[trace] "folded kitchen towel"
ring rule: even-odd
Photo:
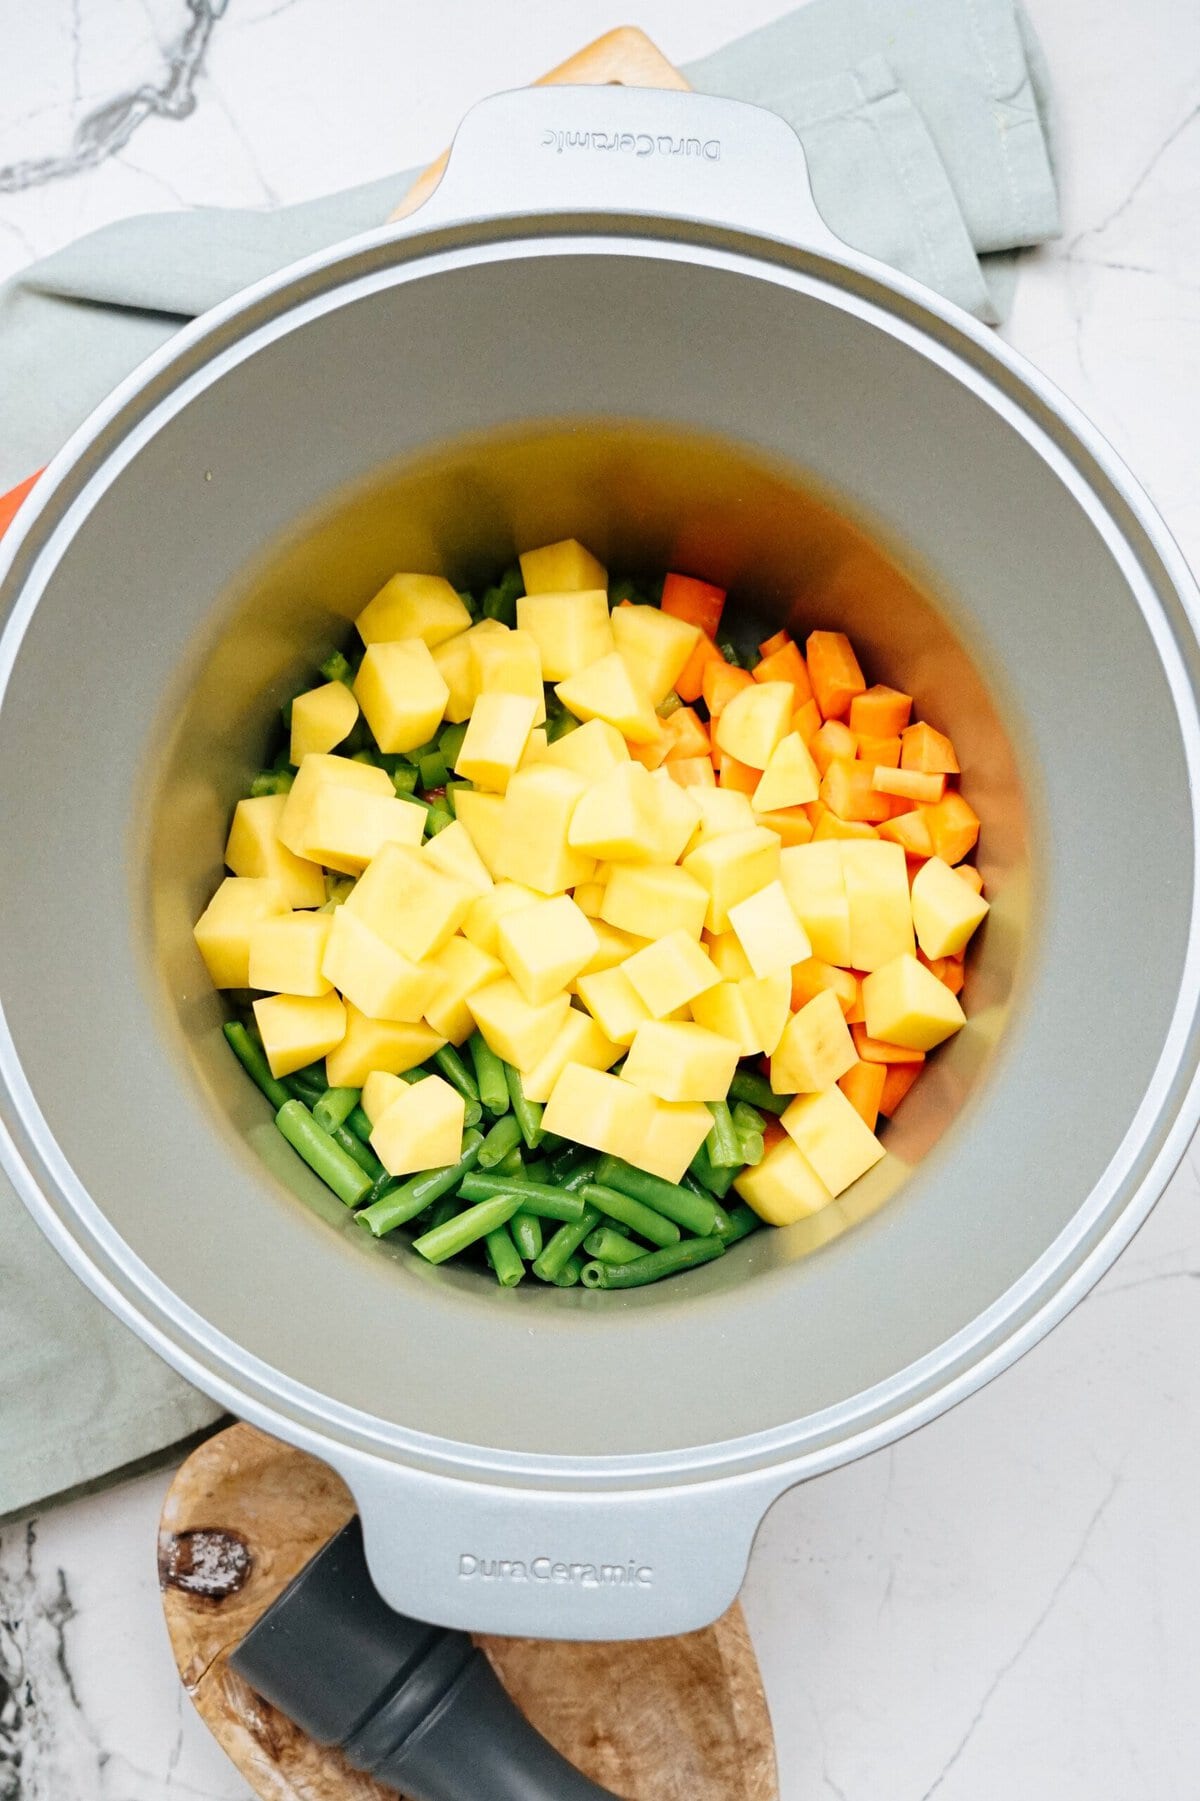
[[[908,272],[990,323],[1002,317],[1013,278],[1012,251],[1051,238],[1058,229],[1057,198],[1046,121],[1046,83],[1036,42],[1015,0],[814,0],[808,5],[683,70],[694,88],[768,105],[794,125],[806,149],[816,201],[829,225],[848,242]],[[382,222],[406,192],[415,171],[272,212],[208,210],[133,218],[102,229],[32,266],[0,290],[0,492],[47,461],[105,394],[187,319],[296,258]],[[178,1378],[93,1299],[58,1260],[0,1176],[0,1516],[104,1476],[172,1444],[217,1417],[218,1409]]]

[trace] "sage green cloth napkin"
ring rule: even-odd
[[[797,11],[685,69],[693,87],[773,107],[797,129],[807,154],[815,197],[828,224],[848,242],[906,271],[990,323],[1002,317],[1013,282],[1013,250],[1051,238],[1058,230],[1057,197],[1046,120],[1046,84],[1036,43],[1015,0],[815,0]],[[105,394],[186,319],[290,261],[383,221],[413,179],[411,172],[270,213],[213,209],[133,218],[98,231],[25,270],[0,292],[0,492],[47,461]],[[218,1408],[175,1376],[94,1300],[57,1260],[0,1176],[0,1516],[107,1475],[176,1442],[217,1417]]]

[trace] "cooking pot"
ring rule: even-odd
[[[833,239],[812,204],[797,139],[776,117],[741,104],[636,89],[541,89],[486,101],[463,123],[442,187],[420,215],[297,264],[188,326],[92,416],[42,478],[2,550],[0,793],[6,895],[0,959],[3,1161],[44,1231],[92,1289],[183,1374],[239,1414],[334,1465],[357,1497],[373,1579],[396,1608],[445,1625],[570,1638],[655,1636],[700,1627],[732,1600],[762,1513],[788,1486],[887,1443],[953,1404],[1026,1350],[1083,1295],[1134,1233],[1181,1155],[1197,1117],[1196,591],[1163,525],[1100,436],[1032,369],[951,305]],[[296,1159],[229,1051],[190,929],[220,875],[225,826],[285,699],[397,567],[481,580],[519,548],[574,534],[615,568],[680,567],[734,588],[743,628],[844,626],[872,676],[910,690],[961,752],[993,910],[968,967],[968,1019],[888,1131],[886,1160],[808,1224],[756,1234],[705,1270],[624,1295],[496,1286],[369,1238]]]

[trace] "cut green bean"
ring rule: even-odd
[[[581,722],[571,714],[567,712],[563,712],[549,721],[546,728],[548,743],[554,743],[577,729]]]
[[[729,1097],[736,1101],[743,1101],[756,1108],[778,1115],[783,1113],[794,1097],[790,1095],[779,1095],[774,1092],[766,1078],[752,1071],[739,1068],[735,1073],[729,1088]]]
[[[511,1113],[500,1117],[487,1133],[480,1152],[478,1166],[482,1170],[489,1170],[500,1164],[521,1142],[522,1136],[520,1126],[515,1116]]]
[[[330,1129],[330,1135],[346,1154],[352,1158],[369,1177],[373,1185],[387,1174],[382,1163],[371,1147],[360,1139],[342,1123]]]
[[[392,771],[391,777],[395,794],[399,797],[410,799],[414,797],[417,783],[418,773],[416,769],[411,766],[397,764]]]
[[[680,1184],[694,1194],[709,1198],[709,1192],[689,1168],[680,1179]]]
[[[544,1237],[541,1220],[536,1216],[522,1209],[514,1215],[509,1223],[509,1229],[521,1257],[527,1262],[532,1263],[542,1252]]]
[[[461,1210],[459,1202],[455,1195],[445,1195],[435,1203],[430,1217],[428,1229],[433,1229],[442,1225],[459,1214]]]
[[[525,1272],[523,1263],[510,1231],[510,1224],[505,1224],[486,1234],[484,1241],[488,1260],[501,1286],[512,1287],[520,1282]]]
[[[242,1023],[230,1020],[223,1027],[224,1036],[233,1052],[252,1079],[271,1102],[276,1111],[288,1102],[290,1096],[283,1084],[272,1076],[267,1058],[261,1046]]]
[[[271,770],[260,772],[253,777],[248,793],[252,799],[271,795],[285,794],[290,791],[294,778],[293,772],[289,770],[279,771]]]
[[[519,1146],[515,1144],[504,1156],[499,1163],[493,1165],[491,1173],[499,1176],[510,1177],[524,1177],[527,1173]]]
[[[449,769],[453,767],[460,753],[467,731],[467,722],[444,725],[438,735],[438,749]]]
[[[727,1246],[737,1242],[759,1228],[764,1223],[749,1205],[742,1203],[730,1209],[728,1216],[728,1230],[722,1235]]]
[[[360,1090],[356,1088],[342,1087],[327,1089],[313,1108],[314,1118],[326,1131],[345,1123],[359,1101]]]
[[[606,1289],[632,1288],[654,1282],[687,1269],[699,1266],[723,1255],[726,1247],[720,1238],[713,1237],[687,1239],[624,1264],[596,1262],[584,1268],[591,1273],[583,1278],[588,1286]]]
[[[715,1169],[710,1160],[706,1141],[699,1147],[690,1167],[699,1180],[709,1192],[719,1198],[723,1198],[732,1184],[736,1171],[734,1167]]]
[[[357,1206],[371,1189],[371,1179],[328,1133],[316,1123],[308,1109],[299,1100],[289,1099],[281,1105],[276,1115],[276,1125],[285,1138],[313,1170],[347,1206]]]
[[[328,681],[339,681],[348,686],[353,686],[354,670],[342,651],[334,651],[320,666],[320,673]]]
[[[709,1112],[713,1115],[713,1125],[705,1141],[710,1161],[714,1169],[739,1168],[743,1160],[737,1134],[733,1126],[730,1108],[725,1100],[707,1103]]]
[[[459,1187],[459,1194],[464,1201],[476,1202],[502,1195],[514,1198],[522,1209],[539,1217],[576,1223],[583,1215],[586,1204],[581,1196],[563,1189],[527,1179],[503,1177],[494,1171],[486,1173],[476,1170],[465,1177]]]
[[[569,1143],[565,1148],[553,1155],[549,1162],[549,1175],[551,1180],[556,1182],[564,1179],[582,1163],[590,1158],[594,1160],[595,1154],[585,1147]]]
[[[364,1142],[369,1142],[373,1127],[368,1115],[364,1111],[359,1103],[352,1109],[345,1122],[349,1130],[357,1137]]]
[[[603,1262],[620,1263],[633,1261],[646,1254],[643,1247],[634,1243],[608,1225],[601,1225],[588,1235],[583,1247],[590,1256]]]
[[[532,1150],[537,1148],[542,1138],[541,1124],[543,1105],[529,1101],[525,1096],[521,1075],[511,1064],[505,1063],[503,1067],[513,1112],[517,1118],[526,1146]]]
[[[462,1142],[462,1153],[458,1163],[419,1173],[375,1199],[357,1217],[378,1237],[413,1219],[432,1204],[449,1195],[475,1166],[482,1140],[479,1132],[466,1132]],[[457,1208],[452,1204],[450,1213]]]
[[[426,1232],[413,1241],[413,1249],[430,1263],[439,1264],[458,1254],[508,1221],[521,1205],[519,1199],[504,1195],[497,1195],[470,1208]]]
[[[421,786],[427,791],[443,787],[449,775],[447,763],[440,750],[421,756],[418,765]]]
[[[737,1137],[743,1163],[753,1166],[761,1162],[765,1151],[764,1132],[765,1122],[762,1114],[746,1102],[738,1101],[731,1110],[733,1128]]]
[[[467,1042],[475,1074],[478,1095],[487,1111],[496,1118],[508,1111],[510,1103],[503,1062],[489,1047],[480,1032],[476,1030]]]
[[[616,1189],[590,1181],[581,1190],[584,1202],[604,1214],[628,1224],[635,1233],[658,1246],[664,1246],[678,1242],[681,1229],[674,1223],[641,1202]]]
[[[431,1060],[442,1075],[468,1101],[480,1102],[480,1089],[475,1079],[454,1046],[448,1044],[434,1052]]]
[[[595,1207],[587,1206],[578,1220],[563,1225],[556,1231],[532,1266],[534,1275],[547,1282],[555,1282],[569,1261],[600,1221],[600,1213]]]
[[[743,1164],[752,1167],[760,1163],[765,1153],[765,1141],[763,1133],[739,1132],[738,1139]]]
[[[595,1153],[590,1153],[561,1178],[555,1178],[556,1185],[567,1192],[577,1192],[587,1183],[594,1180],[598,1157]]]
[[[430,806],[426,819],[425,826],[426,837],[431,838],[454,823],[454,816],[449,809],[438,805]]]
[[[578,1254],[573,1254],[555,1276],[551,1278],[553,1285],[562,1288],[574,1286],[579,1283],[584,1265],[583,1260]]]
[[[697,1236],[709,1236],[715,1234],[719,1210],[711,1197],[701,1197],[685,1188],[643,1171],[616,1157],[605,1155],[597,1163],[595,1181],[630,1196]]]

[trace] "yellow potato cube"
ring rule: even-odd
[[[666,934],[679,928],[698,940],[709,905],[708,891],[688,870],[665,864],[651,864],[643,866],[615,865],[606,887],[600,915],[606,922],[637,935]]]
[[[304,758],[280,812],[276,828],[280,842],[298,858],[309,858],[306,847],[309,818],[318,792],[328,784],[395,799],[393,784],[385,770],[376,766],[357,762],[350,758],[312,753]]]
[[[543,1130],[634,1163],[652,1127],[654,1108],[652,1096],[611,1074],[568,1062],[557,1079],[543,1115]]]
[[[541,726],[537,726],[531,731],[519,768],[525,768],[538,761],[544,756],[548,746],[548,740],[545,728]]]
[[[598,718],[587,722],[548,745],[543,760],[558,766],[574,770],[589,782],[596,780],[607,770],[618,764],[630,762],[630,753],[626,741],[619,731],[604,720]]]
[[[614,645],[606,592],[602,587],[588,590],[543,592],[518,597],[516,610],[518,630],[529,634],[538,644],[544,681],[553,682],[567,678],[613,651]]]
[[[821,777],[802,737],[796,732],[789,732],[773,750],[753,796],[753,809],[760,813],[811,803],[819,797]]]
[[[495,1054],[524,1072],[533,1069],[546,1054],[565,1021],[570,1008],[569,996],[562,992],[539,1004],[529,1003],[512,977],[502,977],[467,996],[467,1004],[484,1039]]]
[[[812,955],[810,940],[794,913],[781,882],[777,879],[728,909],[730,923],[743,948],[755,976],[766,976],[781,969],[788,969]]]
[[[777,747],[790,732],[796,691],[789,682],[762,682],[739,690],[723,709],[714,727],[715,740],[720,749],[750,767],[765,771]]]
[[[473,902],[462,924],[463,935],[488,955],[499,958],[498,925],[500,920],[505,914],[540,901],[543,897],[534,890],[520,884],[500,880],[491,891]]]
[[[725,980],[695,996],[690,1004],[694,1023],[737,1045],[739,1056],[757,1055],[763,1048],[740,981]]]
[[[853,968],[865,971],[875,970],[904,954],[912,955],[915,946],[905,852],[900,845],[880,840],[843,840],[835,842],[841,854],[850,926],[850,951]]]
[[[344,904],[326,917],[330,928],[321,966],[323,974],[353,1005],[373,1019],[411,1023],[421,1020],[437,988],[437,977],[427,964],[410,961]]]
[[[757,1049],[770,1058],[776,1052],[791,1017],[791,971],[783,970],[761,977],[748,976],[739,982],[758,1040]]]
[[[569,822],[568,844],[599,859],[637,862],[672,861],[660,846],[660,809],[650,773],[637,761],[620,762],[593,781],[580,797]]]
[[[522,1086],[527,1099],[541,1104],[548,1100],[563,1069],[569,1063],[605,1071],[624,1054],[624,1048],[606,1037],[597,1022],[590,1014],[572,1008],[548,1050],[535,1066],[523,1075]]]
[[[416,847],[422,843],[425,818],[424,809],[396,797],[328,783],[321,785],[313,796],[304,839],[311,859],[339,873],[359,875],[385,843],[398,843]]]
[[[818,1212],[834,1198],[792,1139],[785,1137],[772,1146],[757,1166],[744,1168],[734,1180],[734,1189],[763,1220],[772,1225],[785,1226]]]
[[[595,953],[599,943],[591,923],[570,897],[564,894],[507,914],[498,921],[497,933],[500,956],[527,1001],[538,1006],[569,987]]]
[[[504,693],[532,700],[535,706],[535,725],[546,718],[542,665],[537,643],[529,632],[509,629],[499,633],[477,636],[471,641],[470,652],[479,694]]]
[[[449,582],[442,577],[417,573],[401,573],[392,577],[358,616],[357,625],[363,644],[420,639],[431,649],[469,628],[471,624],[469,611]]]
[[[423,853],[406,846],[386,844],[367,867],[341,909],[353,913],[402,955],[417,963],[437,950],[457,931],[476,896],[469,887],[438,870],[424,858]]]
[[[682,855],[694,835],[700,813],[694,797],[699,790],[681,788],[664,769],[659,768],[650,777],[656,805],[659,849],[656,861],[673,863]]]
[[[723,978],[733,981],[752,976],[754,972],[743,948],[734,931],[730,929],[719,934],[705,933],[708,953]]]
[[[346,1010],[340,997],[331,992],[316,998],[280,994],[268,996],[253,1003],[255,1018],[272,1074],[278,1080],[334,1051],[343,1039],[347,1023]]]
[[[832,989],[824,989],[789,1019],[775,1052],[771,1057],[770,1082],[775,1093],[819,1093],[832,1085],[858,1061],[854,1044],[836,995]]]
[[[426,644],[419,638],[369,644],[355,679],[354,694],[381,750],[386,753],[407,752],[429,741],[441,722],[450,693]]]
[[[568,539],[522,553],[519,559],[526,594],[553,593],[596,589],[607,590],[607,574],[603,565],[575,539]]]
[[[296,912],[260,920],[252,929],[249,946],[249,987],[262,990],[317,998],[328,992],[333,984],[322,975],[322,961],[333,920],[331,915],[314,912]]]
[[[679,1102],[700,1102],[724,1099],[735,1072],[739,1054],[738,1045],[693,1022],[651,1020],[637,1027],[620,1078],[651,1093],[661,1100]]]
[[[489,874],[495,877],[503,828],[503,795],[459,787],[455,792],[454,803],[457,820],[464,828]]]
[[[645,947],[647,940],[621,930],[594,916],[589,916],[597,941],[597,948],[581,972],[580,977],[592,975],[624,963],[631,956]],[[578,906],[581,889],[576,889],[574,897]]]
[[[391,1176],[398,1176],[456,1164],[460,1158],[465,1114],[464,1097],[439,1075],[431,1075],[416,1083],[407,1085],[373,1125],[369,1143]]]
[[[358,703],[349,688],[342,681],[331,681],[294,698],[291,709],[290,762],[298,767],[306,754],[329,752],[347,736],[358,718],[359,710]]]
[[[841,853],[842,842],[832,840],[784,848],[781,853],[779,875],[793,910],[808,935],[815,955],[824,961],[844,968],[851,967],[850,924]]]
[[[593,879],[596,859],[569,846],[568,835],[571,816],[587,785],[583,777],[569,769],[553,766],[544,760],[514,775],[506,791],[503,835],[500,848],[498,874],[552,896]]]
[[[455,764],[456,773],[481,788],[501,793],[506,790],[522,759],[536,718],[536,703],[527,697],[508,693],[494,692],[479,695]]]
[[[690,840],[685,848],[689,852],[711,838],[727,833],[752,829],[758,824],[748,796],[737,790],[703,786],[695,786],[689,792],[692,800],[698,811],[698,818]]]
[[[722,933],[730,929],[729,909],[777,878],[780,868],[780,842],[778,836],[767,828],[757,826],[744,831],[724,833],[707,840],[685,856],[682,868],[704,886],[707,898],[705,923],[709,932]]]
[[[467,938],[454,936],[427,960],[424,967],[437,974],[437,989],[425,1009],[426,1021],[448,1041],[456,1046],[464,1043],[474,1029],[474,1019],[467,1004],[469,996],[489,983],[504,976],[504,967],[496,957],[488,954]]]
[[[453,823],[445,827],[426,843],[422,852],[425,861],[470,889],[473,895],[483,895],[493,887],[493,879],[464,824],[456,818]]]
[[[691,656],[701,635],[698,627],[648,605],[622,605],[614,609],[610,618],[616,649],[640,687],[647,691],[655,707],[673,690],[675,682]]]
[[[942,858],[932,857],[922,864],[912,884],[911,893],[912,916],[917,940],[923,953],[932,960],[960,954],[989,910],[989,904]]]
[[[500,621],[486,618],[433,648],[433,660],[448,689],[445,717],[449,723],[462,723],[469,718],[479,694],[475,663],[471,654],[471,645],[477,635],[502,633],[507,629]]]
[[[648,692],[630,671],[618,652],[614,651],[555,686],[555,692],[564,707],[582,721],[601,719],[610,724],[632,743],[652,743],[660,737],[662,729]]]
[[[583,913],[594,921],[598,919],[606,883],[598,881],[577,884],[572,896]]]
[[[377,1069],[368,1076],[362,1086],[360,1104],[372,1127],[389,1105],[405,1093],[410,1085],[399,1076]]]
[[[965,1015],[956,995],[913,956],[905,953],[863,978],[862,993],[868,1036],[913,1050],[930,1051],[965,1025]]]
[[[276,834],[288,797],[281,794],[244,799],[237,804],[225,849],[225,863],[235,876],[269,879],[274,882],[289,906],[295,908],[320,908],[326,899],[323,871],[317,863],[297,856],[284,845]]]
[[[677,929],[632,954],[623,965],[624,973],[652,1017],[662,1020],[719,983],[720,973],[698,941],[684,930]]]
[[[582,975],[577,979],[576,988],[580,998],[608,1040],[628,1047],[641,1025],[650,1020],[650,1014],[621,967],[617,965],[595,973]]]
[[[370,1018],[347,1001],[345,1037],[326,1057],[326,1073],[329,1084],[334,1087],[362,1087],[372,1072],[381,1070],[397,1076],[423,1063],[446,1041],[424,1022],[399,1022]]]
[[[249,973],[250,943],[254,928],[266,918],[288,915],[290,908],[276,884],[267,878],[227,877],[221,883],[194,928],[195,941],[216,988],[245,988],[250,986]]]
[[[821,1181],[836,1197],[885,1156],[885,1149],[840,1088],[834,1085],[822,1093],[799,1095],[781,1115],[781,1123]]]
[[[712,1115],[703,1103],[657,1101],[649,1130],[641,1143],[636,1156],[627,1160],[637,1167],[670,1182],[678,1183],[689,1166],[712,1127]]]

